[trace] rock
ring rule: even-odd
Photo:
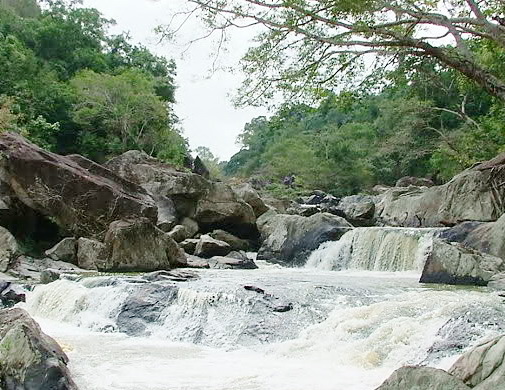
[[[17,258],[9,271],[9,274],[18,278],[38,282],[40,281],[41,274],[44,270],[49,269],[66,274],[73,273],[80,274],[89,273],[89,271],[78,267],[72,264],[54,260],[47,258],[41,259],[37,259],[22,255]]]
[[[208,260],[209,266],[210,268],[219,269],[256,269],[258,268],[254,261],[248,258],[246,259],[240,258],[242,259],[229,258],[231,257],[214,256]]]
[[[209,268],[209,264],[208,260],[197,256],[192,255],[188,255],[187,258],[187,267],[192,268],[198,268],[200,269],[205,268]]]
[[[223,183],[212,183],[210,191],[204,197],[198,201],[196,212],[194,219],[198,222],[199,226],[205,231],[220,229],[233,232],[239,236],[244,237],[256,237],[257,231],[255,223],[256,219],[253,209],[250,205],[240,200],[230,187]]]
[[[466,170],[456,176],[446,184],[429,188],[410,187],[406,188],[394,188],[383,194],[381,200],[377,206],[376,217],[384,224],[392,226],[425,227],[450,226],[466,221],[494,222],[505,213],[505,188],[502,184],[505,180],[505,153],[494,159]]]
[[[6,229],[0,226],[0,272],[6,272],[14,259],[18,253],[18,245],[16,240],[12,234]]]
[[[293,308],[294,308],[292,303],[290,303],[286,305],[281,305],[273,307],[272,310],[275,312],[283,313],[286,312],[293,310]]]
[[[107,251],[105,245],[99,241],[85,238],[79,238],[77,246],[77,258],[78,266],[84,269],[89,270],[98,270],[98,266],[106,263],[107,259]]]
[[[298,215],[306,217],[309,217],[320,212],[321,212],[321,208],[317,205],[312,205],[303,204],[299,205],[293,205],[287,209],[286,213],[289,214],[294,215]]]
[[[225,242],[217,240],[208,235],[204,235],[200,237],[200,238],[195,248],[194,254],[199,257],[210,258],[214,256],[226,256],[230,251],[231,253],[231,248],[229,244]]]
[[[224,257],[228,257],[236,259],[240,259],[245,261],[249,260],[249,257],[248,257],[246,252],[244,251],[233,251],[231,252]]]
[[[61,273],[61,272],[56,270],[50,269],[46,269],[40,273],[40,283],[43,284],[48,284],[59,279],[60,279]]]
[[[46,251],[45,250],[45,255],[53,260],[57,260],[71,263],[76,264],[77,260],[77,240],[73,237],[66,237],[52,248]]]
[[[65,157],[46,151],[27,141],[20,134],[4,133],[0,137],[0,151],[3,157],[0,161],[0,180],[8,185],[20,201],[32,209],[49,216],[61,227],[65,230],[81,236],[97,236],[104,232],[112,221],[123,218],[134,217],[145,217],[154,221],[157,213],[156,206],[150,196],[139,186],[123,179],[107,169],[83,157],[69,156]]]
[[[471,232],[472,232],[478,227],[486,223],[482,222],[468,221],[469,222],[464,222],[454,226],[440,233],[438,236],[445,241],[450,242],[454,242],[463,243]]]
[[[479,226],[472,230],[462,242],[462,244],[488,254],[505,259],[505,213],[496,222],[486,223]]]
[[[0,293],[0,301],[4,307],[11,307],[18,303],[22,302],[26,302],[26,290],[22,287],[18,285],[9,282],[6,286],[5,285]]]
[[[105,263],[96,263],[98,270],[103,271],[145,271],[166,270],[186,263],[186,259],[182,250],[178,247],[177,243],[146,219],[137,219],[135,220],[126,220],[116,221],[111,224],[105,236],[104,242],[107,255]]]
[[[407,187],[411,186],[422,187],[422,186],[426,187],[430,187],[434,186],[434,184],[432,180],[425,178],[414,177],[410,176],[406,176],[406,177],[401,178],[397,181],[395,186],[398,187]]]
[[[151,283],[149,284],[141,285],[126,299],[119,312],[117,319],[118,330],[132,336],[142,336],[148,334],[147,329],[149,324],[153,323],[160,319],[163,312],[177,297],[178,288],[172,285]]]
[[[246,290],[255,292],[261,294],[265,295],[265,290],[261,288],[254,286],[253,286],[248,285],[244,286],[245,291]]]
[[[284,214],[286,213],[288,208],[291,207],[292,203],[289,199],[280,199],[269,196],[267,196],[262,198],[264,202],[267,206],[268,207],[279,213],[283,213]]]
[[[217,240],[225,242],[230,245],[232,251],[246,251],[251,249],[252,245],[250,241],[238,238],[232,234],[227,232],[223,230],[218,229],[208,234],[213,238]]]
[[[375,197],[367,195],[353,195],[342,198],[338,205],[338,208],[343,211],[347,220],[355,226],[371,226],[374,224],[375,202],[376,201]]]
[[[233,191],[237,194],[238,198],[250,205],[252,208],[256,217],[260,216],[267,211],[268,211],[268,207],[261,198],[258,193],[251,184],[247,183],[243,183],[232,187]]]
[[[197,232],[198,234],[199,228],[198,223],[190,218],[185,217],[181,220],[180,224],[184,226],[188,232],[189,236],[188,238],[194,237]]]
[[[205,194],[210,189],[210,184],[206,179],[199,175],[178,169],[170,164],[164,163],[140,151],[133,150],[125,153],[107,162],[105,165],[120,176],[143,187],[147,191],[154,197],[159,209],[164,210],[165,216],[158,215],[158,224],[163,219],[173,220],[176,216],[172,214],[175,212],[161,206],[168,203],[167,198],[172,200],[177,217],[190,216],[194,213],[197,200]]]
[[[163,270],[159,271],[152,272],[142,276],[142,279],[152,282],[162,282],[166,281],[173,282],[186,282],[191,280],[198,279],[198,275],[195,273],[190,271],[174,270],[168,271]]]
[[[156,225],[161,231],[167,232],[171,230],[177,223],[177,213],[175,205],[172,199],[165,196],[161,196],[157,194],[152,195],[156,203],[158,208],[157,224]]]
[[[258,253],[258,260],[266,260],[287,265],[296,266],[304,264],[309,254],[314,250],[318,248],[320,244],[326,241],[338,240],[345,233],[353,228],[347,221],[340,217],[325,213],[316,214],[308,218],[294,215],[287,215],[279,214],[269,211],[258,219],[258,227],[264,240]]]
[[[198,155],[193,162],[193,167],[192,172],[201,176],[207,179],[211,178],[210,177],[210,173],[208,169],[200,158]]]
[[[187,254],[192,255],[196,252],[195,251],[197,245],[200,240],[201,239],[187,239],[179,243],[179,245]]]
[[[376,185],[372,188],[371,192],[376,195],[380,195],[384,193],[390,189],[391,189],[391,187],[384,185],[382,185],[378,184],[380,185]]]
[[[449,370],[449,373],[463,381],[466,385],[477,390],[497,390],[505,388],[505,336],[502,335],[491,340],[485,341],[479,344],[461,356]]]
[[[414,366],[406,366],[398,369],[384,382],[375,390],[469,390],[470,388],[464,384],[461,380],[440,369],[428,367]]]
[[[183,241],[191,237],[190,234],[185,226],[181,225],[176,225],[167,235],[171,238],[176,242],[178,243]]]
[[[493,290],[504,291],[505,293],[505,273],[500,273],[493,275],[490,279],[488,285],[489,288]]]
[[[67,366],[68,358],[58,344],[51,338],[43,333],[38,325],[24,310],[16,308],[0,311],[0,362],[0,383],[5,386],[6,390],[15,389],[21,390],[26,389],[77,390],[77,386],[72,380]]]
[[[505,261],[499,258],[478,252],[455,243],[448,243],[440,239],[433,239],[420,280],[421,283],[437,283],[452,284],[475,285],[487,285],[492,276],[505,270]]]
[[[310,196],[309,197],[305,202],[308,205],[317,205],[321,203],[324,198],[324,196],[327,194],[323,194],[317,195],[318,194],[314,194]]]

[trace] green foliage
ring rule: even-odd
[[[150,154],[175,163],[181,163],[187,149],[186,143],[177,129],[177,120],[170,107],[174,103],[175,83],[175,64],[171,61],[153,54],[143,47],[130,43],[127,35],[108,36],[107,32],[113,22],[105,19],[97,10],[79,7],[78,1],[46,0],[47,6],[41,10],[36,2],[31,0],[0,0],[0,95],[9,98],[9,112],[15,115],[15,128],[44,148],[63,154],[78,153],[100,161],[129,149],[138,148]]]
[[[200,146],[195,149],[195,152],[200,159],[204,163],[210,174],[210,178],[214,180],[220,180],[224,177],[222,169],[222,165],[218,157],[214,156],[214,155],[209,148],[204,146]]]

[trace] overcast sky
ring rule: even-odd
[[[186,0],[84,0],[84,6],[96,8],[108,18],[113,19],[118,23],[112,32],[130,31],[132,39],[145,45],[158,54],[175,59],[178,69],[176,97],[177,101],[176,112],[182,122],[185,137],[189,139],[190,147],[194,149],[199,146],[207,146],[217,156],[225,161],[240,149],[235,142],[237,136],[245,124],[254,117],[268,113],[265,109],[251,108],[237,110],[232,105],[230,96],[240,86],[241,74],[222,71],[210,72],[213,62],[215,47],[211,40],[203,40],[195,43],[186,51],[186,42],[200,35],[201,27],[198,21],[192,19],[184,26],[177,44],[171,43],[158,44],[159,38],[153,30],[158,25],[168,23],[174,12],[187,6]],[[234,31],[233,36],[228,46],[228,52],[220,56],[221,65],[231,66],[236,63],[248,47],[252,32],[246,30]]]

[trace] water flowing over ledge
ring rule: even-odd
[[[345,270],[343,269],[378,271],[415,271],[421,272],[424,265],[426,253],[431,243],[432,238],[439,232],[446,229],[440,228],[406,228],[384,227],[367,227],[365,228],[357,228],[343,235],[339,241],[323,243],[320,247],[311,254],[306,263],[306,268],[315,268],[325,270]]]

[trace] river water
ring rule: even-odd
[[[334,259],[339,243],[322,245],[305,268],[290,269],[259,262],[259,270],[197,270],[199,278],[185,282],[141,283],[138,276],[87,278],[81,281],[60,280],[37,288],[28,296],[25,307],[39,322],[44,330],[62,345],[70,358],[70,369],[81,390],[205,390],[305,390],[374,389],[398,367],[407,364],[420,364],[448,368],[460,354],[481,339],[505,332],[505,306],[502,298],[484,288],[468,288],[419,284],[419,260],[410,261],[412,269],[392,272],[386,267],[396,267],[405,261],[383,262],[387,269],[377,270],[379,258],[369,262],[374,271],[367,270],[362,262],[335,272],[323,255],[322,250]],[[425,244],[421,233],[418,244],[402,244],[404,238],[399,237],[397,244],[406,257],[418,256]],[[125,306],[141,308],[125,317]],[[393,252],[376,250],[377,256],[391,256]],[[384,234],[380,233],[378,240],[385,240]]]

